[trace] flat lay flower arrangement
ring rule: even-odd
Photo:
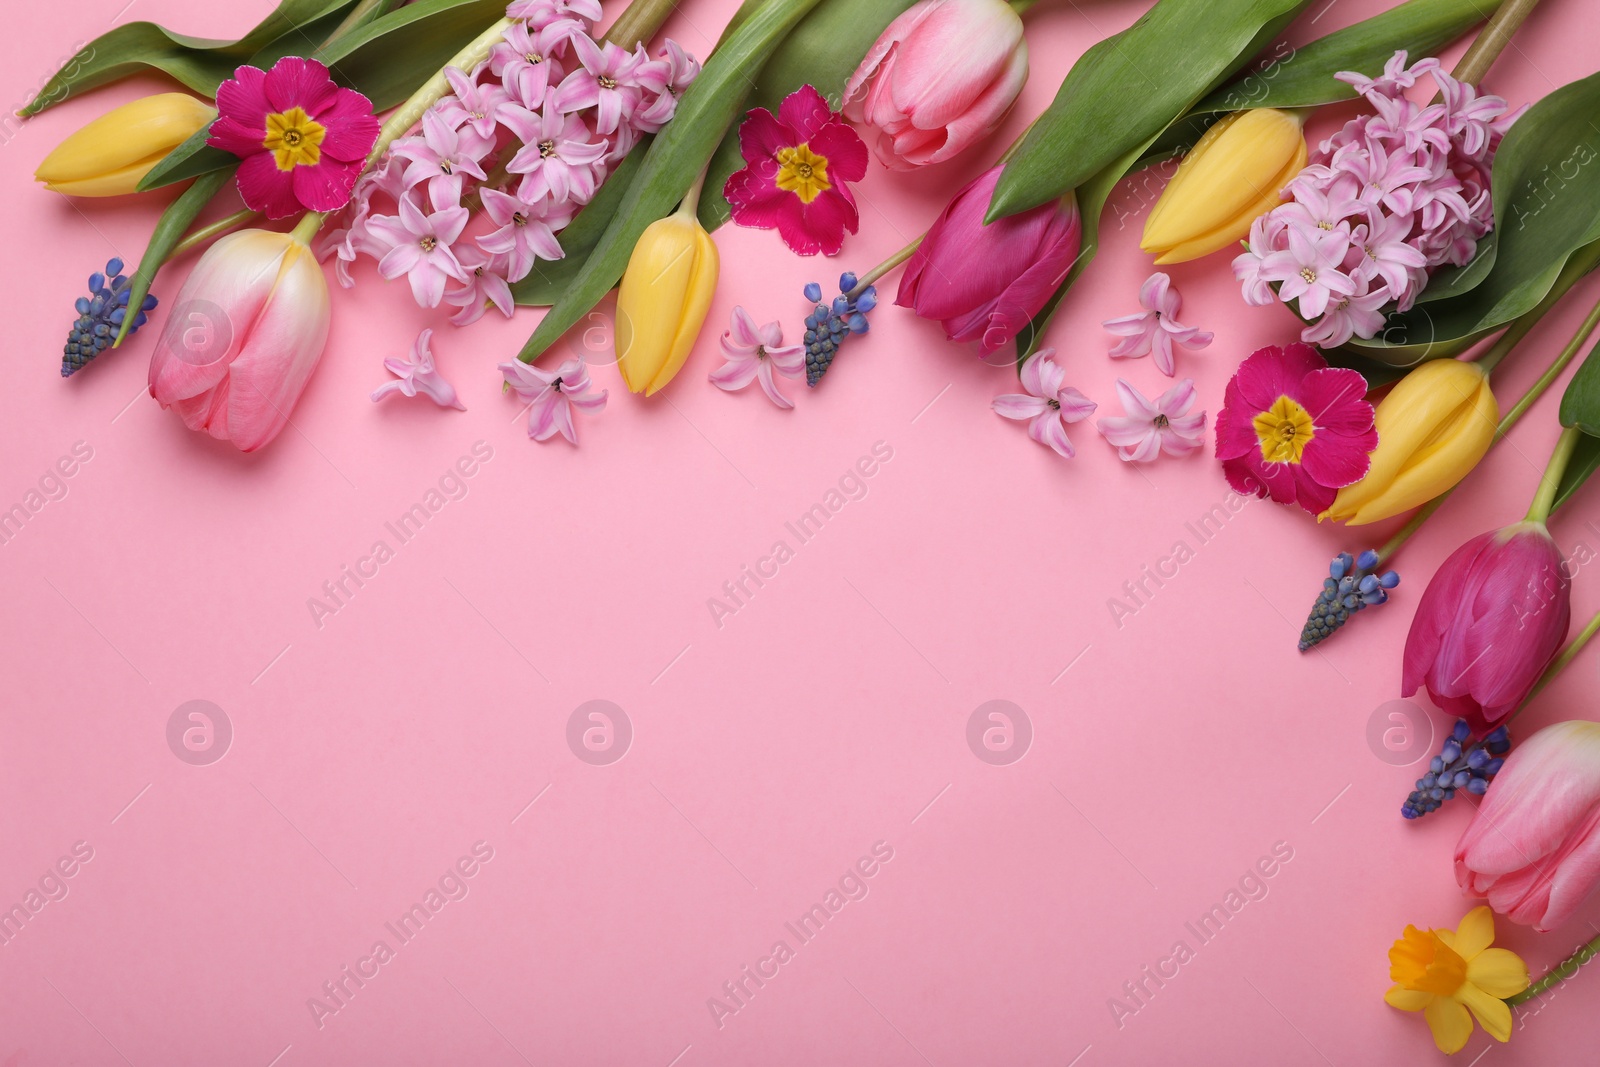
[[[492,374],[526,411],[529,438],[564,448],[605,429],[610,391],[752,390],[770,402],[775,441],[810,388],[845,389],[881,315],[910,314],[941,326],[949,351],[917,355],[1015,368],[983,404],[1065,463],[1085,447],[1106,447],[1126,464],[1174,464],[1345,531],[1348,542],[1311,594],[1296,656],[1338,636],[1365,610],[1408,600],[1412,615],[1396,697],[1425,693],[1455,723],[1420,777],[1395,781],[1394,817],[1416,820],[1463,799],[1477,811],[1440,873],[1470,897],[1460,915],[1397,916],[1387,972],[1375,962],[1373,1002],[1422,1015],[1439,1051],[1458,1053],[1478,1025],[1500,1042],[1512,1038],[1512,1007],[1576,974],[1600,938],[1536,983],[1519,957],[1494,943],[1496,921],[1552,930],[1573,915],[1600,882],[1600,726],[1536,700],[1600,630],[1600,616],[1573,625],[1566,508],[1600,464],[1600,360],[1589,359],[1600,303],[1559,353],[1540,352],[1524,338],[1600,261],[1600,169],[1568,165],[1600,107],[1600,73],[1521,102],[1493,94],[1492,64],[1538,1],[1407,0],[1282,56],[1261,47],[1312,9],[1306,0],[1157,0],[1139,22],[1089,48],[1015,144],[993,143],[1029,78],[1027,0],[748,0],[705,56],[657,36],[674,6],[664,0],[519,0],[483,19],[445,18],[457,4],[283,0],[278,16],[333,27],[298,55],[263,47],[261,61],[232,65],[206,44],[182,44],[166,64],[139,51],[125,26],[104,35],[94,63],[60,73],[37,99],[55,102],[152,66],[182,86],[117,107],[66,138],[37,168],[46,189],[75,198],[150,193],[160,210],[140,263],[108,262],[78,298],[59,372],[75,376],[148,343],[150,396],[191,428],[252,452],[272,445],[317,369],[344,286],[375,286],[440,316],[405,352],[370,353],[373,401],[463,409],[461,374]],[[1400,567],[1404,546],[1574,363],[1560,406],[1561,436],[1542,473],[1429,575]],[[1138,235],[1150,274],[1117,305],[1095,310],[1099,337],[1064,337],[1050,322],[1109,238],[1106,204],[1121,181],[1160,165],[1170,172]],[[706,322],[723,274],[714,231],[728,224],[769,232],[771,255],[832,258],[777,320],[736,305],[728,322]],[[983,166],[899,253],[872,267],[850,261],[851,241],[875,222],[852,190],[874,166],[934,189],[940,164],[959,157]],[[1237,286],[1241,313],[1280,319],[1285,341],[1253,352],[1224,352],[1164,266],[1202,263]],[[614,373],[556,346],[615,289]],[[543,307],[522,348],[469,363],[462,334],[485,316],[518,317]],[[1105,358],[1118,370],[1114,395],[1091,397],[1074,384],[1087,361]],[[1509,357],[1541,371],[1526,393],[1496,391],[1495,371]],[[1222,395],[1204,397],[1189,373],[1202,360],[1232,368]],[[1344,118],[1327,138],[1308,141],[1306,125],[1320,114]],[[1452,71],[1434,55],[1464,38],[1473,42]],[[1382,542],[1354,528],[1397,520]],[[199,224],[214,199],[237,210]],[[1559,197],[1540,186],[1553,168],[1563,175]]]

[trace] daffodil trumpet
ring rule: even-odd
[[[1156,264],[1184,263],[1234,245],[1248,235],[1253,221],[1280,204],[1282,190],[1307,165],[1308,149],[1302,130],[1305,112],[1260,108],[1229,114],[1212,125],[1183,158],[1146,222],[1140,248],[1157,256]]]
[[[699,195],[705,179],[703,172],[687,193],[677,212],[648,226],[634,248],[622,280],[617,302],[616,349],[619,371],[631,392],[653,395],[670,382],[683,366],[704,324],[718,280],[720,263],[717,247],[697,218]]]
[[[130,101],[96,118],[64,139],[39,165],[34,176],[50,190],[70,196],[87,197],[123,196],[137,191],[140,180],[172,150],[217,118],[216,108],[183,92],[154,94]]]

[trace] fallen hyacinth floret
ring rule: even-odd
[[[104,273],[96,272],[88,278],[89,297],[78,297],[74,306],[78,316],[73,325],[64,349],[61,367],[61,377],[69,377],[94,359],[112,344],[129,311],[130,279],[122,274],[124,263],[120,258],[112,258],[107,264]],[[147,320],[147,312],[155,308],[158,302],[155,296],[147,294],[136,313],[129,335],[138,330]]]
[[[1375,110],[1351,120],[1323,145],[1285,191],[1287,201],[1254,221],[1246,251],[1232,262],[1247,304],[1294,303],[1308,324],[1301,335],[1304,342],[1333,348],[1355,337],[1372,338],[1382,328],[1388,308],[1411,309],[1436,267],[1466,265],[1494,223],[1490,181],[1495,153],[1504,134],[1522,111],[1510,112],[1506,101],[1451,77],[1431,57],[1407,68],[1405,51],[1396,52],[1376,80],[1348,71],[1336,76],[1354,87]],[[1431,74],[1440,91],[1440,102],[1423,107],[1403,95],[1423,74]]]
[[[1386,603],[1388,591],[1397,587],[1400,581],[1398,573],[1392,570],[1380,575],[1373,573],[1379,562],[1378,552],[1367,550],[1358,557],[1343,553],[1333,559],[1329,569],[1329,574],[1303,628],[1298,647],[1303,652],[1315,647],[1345,625],[1354,614],[1368,607]]]
[[[1492,779],[1501,769],[1511,745],[1507,728],[1502,725],[1480,740],[1469,745],[1470,725],[1462,718],[1456,724],[1438,754],[1431,759],[1428,771],[1416,781],[1416,788],[1402,805],[1402,816],[1408,820],[1419,818],[1436,810],[1462,790],[1477,796],[1485,795]]]

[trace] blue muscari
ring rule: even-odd
[[[130,280],[121,273],[124,267],[123,260],[115,257],[108,261],[104,273],[96,272],[88,279],[89,297],[78,297],[74,307],[78,314],[65,345],[60,374],[67,378],[86,365],[112,344],[127,315],[130,296]],[[155,308],[158,302],[155,296],[147,294],[136,313],[129,335],[147,322],[147,312]]]
[[[864,334],[870,329],[866,315],[877,305],[876,287],[869,286],[852,298],[849,294],[858,285],[858,276],[847,271],[839,279],[840,294],[826,304],[822,303],[823,293],[819,283],[813,282],[805,286],[804,295],[815,307],[805,321],[806,370],[808,386],[814,387],[827,372],[845,341],[853,334]]]
[[[1500,726],[1475,743],[1467,744],[1470,728],[1466,720],[1458,720],[1439,753],[1431,759],[1428,771],[1416,781],[1416,788],[1402,805],[1402,816],[1407,819],[1416,819],[1436,810],[1462,790],[1478,796],[1485,795],[1491,780],[1501,769],[1511,745],[1507,728]]]
[[[1400,576],[1392,570],[1381,575],[1371,573],[1380,561],[1378,553],[1369,549],[1356,558],[1343,552],[1332,561],[1324,586],[1308,617],[1299,641],[1299,650],[1305,652],[1330,637],[1356,613],[1368,607],[1386,603],[1388,591],[1398,587]]]

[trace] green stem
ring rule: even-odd
[[[1527,990],[1505,999],[1505,1003],[1514,1007],[1540,996],[1561,982],[1576,975],[1581,967],[1600,953],[1600,936],[1581,947],[1537,982],[1533,983]]]
[[[699,204],[703,188],[706,181],[709,169],[709,164],[695,179],[685,194],[676,214],[687,221],[697,222]]]
[[[630,50],[653,37],[678,5],[678,0],[634,0],[631,4],[620,14],[602,39]]]
[[[1024,14],[1039,2],[1039,0],[1008,0],[1009,4],[1016,13],[1020,16]]]
[[[920,247],[926,236],[924,233],[915,238],[911,242],[867,273],[859,278],[858,283],[846,296],[853,299],[859,296],[870,286],[882,277],[911,258]]]
[[[1540,0],[1504,0],[1452,72],[1456,79],[1476,86],[1510,41],[1513,35]]]
[[[1503,417],[1496,430],[1495,443],[1507,435],[1526,413],[1543,395],[1571,363],[1600,322],[1600,299],[1595,305],[1556,360]],[[1402,547],[1443,504],[1454,491],[1453,487],[1426,505],[1378,550],[1380,560],[1386,560]],[[1522,320],[1517,320],[1497,344],[1496,348],[1511,334],[1519,330]],[[1518,339],[1527,334],[1528,330],[1521,330]],[[1535,309],[1542,317],[1543,311]]]
[[[178,258],[194,248],[214,238],[248,223],[259,217],[260,213],[250,209],[245,209],[191,232],[175,245],[167,260]]]
[[[1525,520],[1543,522],[1548,518],[1559,489],[1561,480],[1576,448],[1582,431],[1575,427],[1569,427],[1564,429],[1551,456]]]

